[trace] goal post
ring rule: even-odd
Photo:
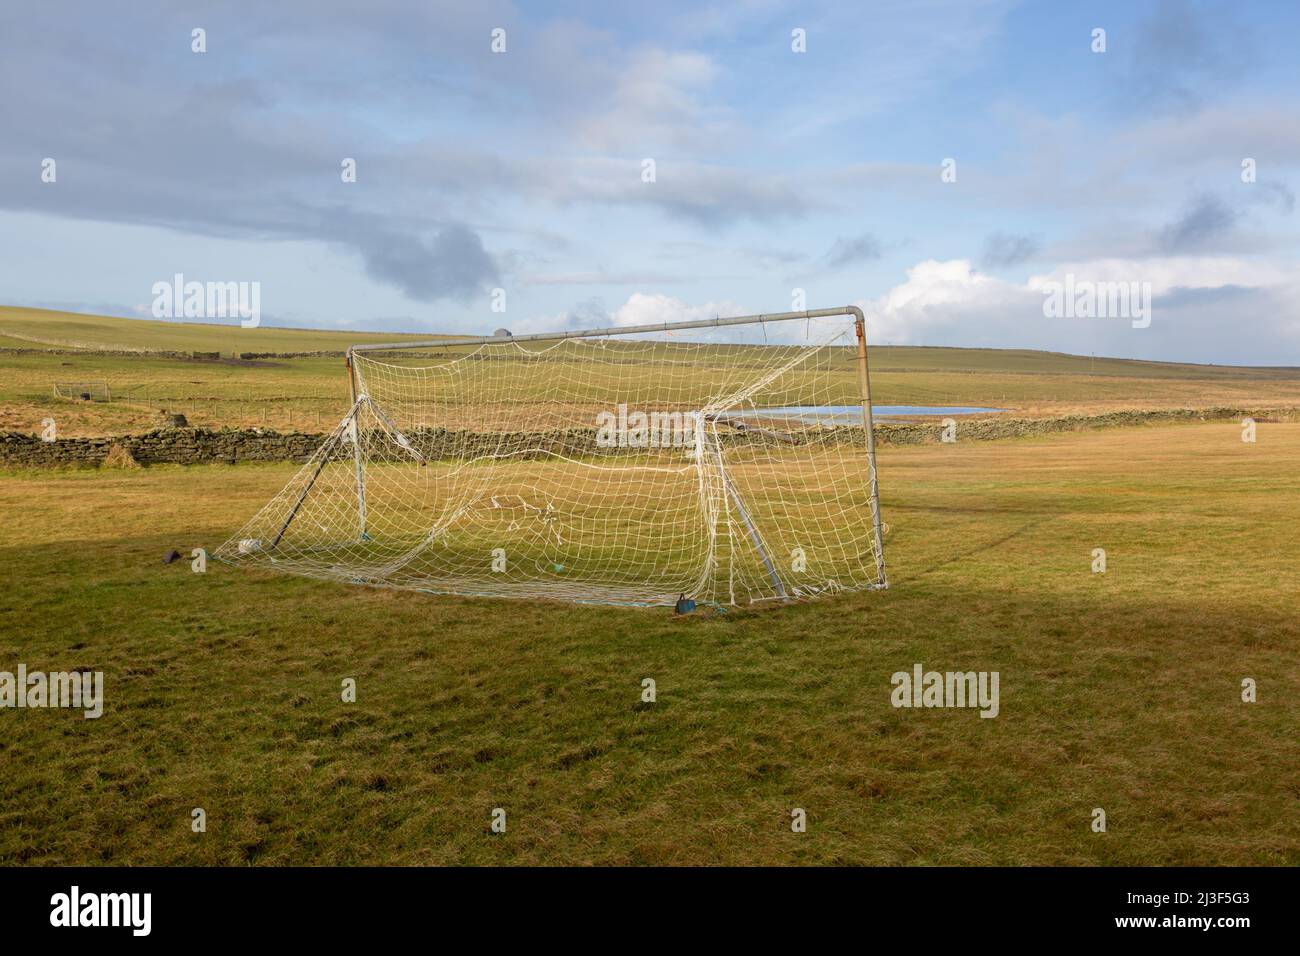
[[[615,604],[670,604],[683,595],[702,602],[733,604],[887,587],[864,315],[855,305],[841,308],[511,336],[506,334],[352,346],[346,355],[351,401],[349,411],[287,486],[215,554],[223,560],[332,580],[452,594],[545,598]]]
[[[112,400],[111,390],[106,382],[86,382],[76,383],[56,382],[53,386],[53,393],[56,398],[72,400],[103,402],[108,402]]]

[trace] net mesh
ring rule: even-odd
[[[770,330],[739,325],[681,339],[682,334],[491,343],[408,356],[354,354],[357,403],[282,491],[216,553],[222,560],[344,582],[459,594],[562,599],[606,603],[666,604],[684,595],[701,602],[743,603],[885,586],[883,551],[874,531],[873,462],[869,456],[853,324],[847,319],[804,322],[788,342],[768,341]]]
[[[111,401],[111,392],[108,385],[102,382],[91,382],[87,383],[54,383],[54,395],[59,398],[88,401],[105,402]]]

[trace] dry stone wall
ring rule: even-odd
[[[0,432],[0,466],[13,468],[100,464],[116,444],[142,465],[162,463],[197,464],[251,461],[306,461],[327,438],[323,433],[280,433],[269,429],[217,430],[184,427],[158,429],[137,435],[58,439],[49,443],[33,433]],[[1236,420],[1251,416],[1258,421],[1295,420],[1296,409],[1251,410],[1223,408],[1120,412],[1039,419],[997,417],[958,419],[957,441],[996,440],[1095,428],[1139,426],[1181,421]],[[525,435],[482,434],[441,429],[419,429],[408,433],[411,444],[430,460],[488,454],[502,447],[529,447],[567,454],[618,454],[596,446],[596,429],[572,429]],[[943,426],[939,420],[915,422],[877,422],[877,441],[881,444],[916,444],[940,442]],[[860,425],[792,433],[795,445],[810,441],[860,443],[866,438]],[[765,441],[761,435],[732,433],[720,436],[725,446]]]

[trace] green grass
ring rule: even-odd
[[[300,352],[342,350],[354,344],[426,339],[437,336],[369,332],[279,328],[264,326],[245,330],[233,319],[223,324],[127,318],[6,306],[0,306],[0,347],[19,348],[139,350],[152,351],[219,351],[228,356],[232,352]]]
[[[81,344],[100,349],[170,349],[233,352],[290,352],[345,348],[348,344],[404,338],[390,333],[327,332],[150,321],[0,307],[0,346],[27,350],[0,354],[0,429],[38,433],[45,418],[54,417],[63,436],[130,433],[156,426],[159,409],[185,413],[193,424],[204,426],[262,426],[313,431],[325,429],[347,410],[349,387],[341,358],[309,357],[245,363],[204,361],[143,355],[63,354],[55,345]],[[1120,409],[1223,406],[1261,408],[1300,406],[1300,369],[1205,366],[1086,357],[1020,350],[872,347],[871,354],[873,395],[877,404],[970,405],[1007,408],[1020,415],[1039,416]],[[119,400],[110,405],[90,405],[53,399],[53,382],[105,381]],[[605,370],[610,380],[633,389],[664,370],[656,364],[611,365]],[[856,394],[855,371],[847,361],[841,376],[845,389]],[[564,371],[557,367],[555,376],[534,378],[542,389]],[[404,362],[427,362],[416,353]],[[537,398],[520,391],[521,402]]]
[[[1085,356],[1036,350],[898,346],[875,346],[872,351],[874,368],[884,371],[991,372],[1036,375],[1086,375],[1176,379],[1180,378],[1232,380],[1295,379],[1300,370],[1292,367],[1249,367],[1149,361]]]
[[[675,617],[666,612],[432,597],[245,572],[213,563],[205,576],[159,562],[166,548],[216,547],[288,480],[292,465],[5,473],[5,537],[1,546],[0,669],[103,669],[107,708],[98,722],[64,711],[0,711],[0,863],[467,863],[1300,864],[1296,653],[1300,424],[1260,424],[1258,444],[1244,445],[1232,423],[1073,433],[1013,441],[884,448],[880,460],[892,589],[767,610]],[[889,676],[918,662],[937,670],[999,670],[1002,715],[986,721],[970,710],[893,710]],[[507,834],[488,834],[489,813],[499,805],[510,814]],[[1259,681],[1259,703],[1240,702],[1241,678]],[[808,833],[790,832],[790,808],[808,810]],[[1108,549],[1108,573],[1089,572],[1093,547]],[[208,833],[190,833],[191,808],[207,810]],[[642,678],[657,680],[658,703],[640,704]],[[1090,832],[1092,808],[1107,810],[1109,833]],[[358,703],[340,702],[340,681],[357,679]]]

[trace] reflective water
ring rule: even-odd
[[[796,406],[727,412],[719,416],[742,419],[747,416],[776,417],[788,418],[807,424],[857,424],[861,422],[861,406]],[[1005,409],[971,406],[873,405],[873,417],[952,416],[1000,412]]]

